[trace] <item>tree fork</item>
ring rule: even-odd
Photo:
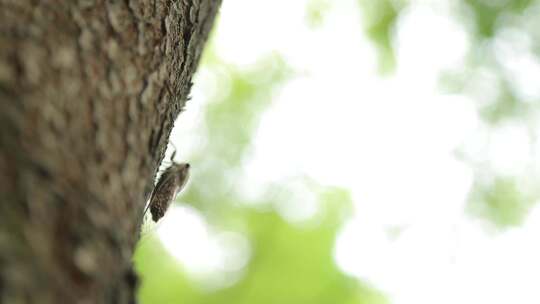
[[[133,303],[137,279],[132,269],[131,258],[139,233],[140,220],[146,199],[152,189],[154,177],[165,150],[174,121],[186,102],[191,85],[191,80],[221,0],[68,0],[0,0],[0,303]]]

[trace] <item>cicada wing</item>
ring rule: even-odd
[[[169,171],[165,172],[158,182],[152,195],[149,205],[150,211],[152,215],[152,219],[157,222],[165,213],[174,197],[174,195],[177,189],[178,185],[175,175]]]

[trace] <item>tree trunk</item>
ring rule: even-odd
[[[132,269],[131,258],[139,233],[142,211],[148,195],[152,190],[154,177],[165,150],[173,123],[187,100],[193,74],[221,0],[0,0],[0,303],[133,303],[137,279]]]

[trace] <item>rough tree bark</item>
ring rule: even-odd
[[[153,186],[153,179],[164,153],[173,123],[186,101],[191,85],[191,80],[220,2],[215,0],[0,0],[0,303],[133,303],[137,279],[132,270],[131,258],[139,233],[139,226],[145,201]]]

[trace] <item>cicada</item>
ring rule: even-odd
[[[175,153],[173,153],[171,157],[172,164],[163,172],[152,192],[149,203],[144,213],[144,215],[149,208],[152,215],[152,220],[156,222],[163,217],[170,205],[177,195],[184,187],[188,181],[190,165],[189,163],[177,163],[173,161]]]

